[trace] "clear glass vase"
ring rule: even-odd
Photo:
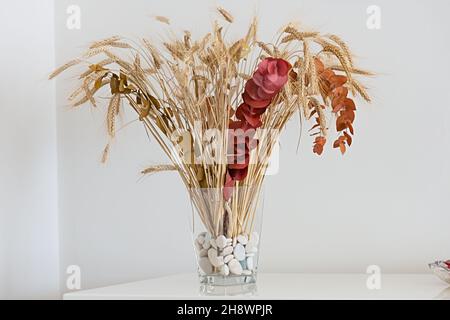
[[[239,186],[234,189],[232,198],[228,201],[224,201],[223,189],[199,189],[191,190],[192,210],[191,224],[193,239],[194,249],[198,266],[199,279],[201,284],[215,286],[229,286],[251,284],[256,283],[257,275],[263,208],[263,192],[261,186]]]

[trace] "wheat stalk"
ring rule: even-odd
[[[155,165],[146,168],[140,172],[144,175],[148,175],[161,172],[168,171],[176,171],[178,170],[176,166],[172,165]]]

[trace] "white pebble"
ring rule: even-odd
[[[230,272],[229,267],[225,264],[221,266],[220,269],[220,273],[225,276],[228,276]]]
[[[226,256],[232,253],[233,252],[233,248],[232,246],[228,246],[224,248],[220,255],[225,256]]]
[[[237,275],[241,275],[243,271],[242,267],[238,260],[234,259],[232,259],[228,264],[229,269],[231,273]]]
[[[254,270],[254,261],[253,257],[248,257],[246,261],[247,263],[247,269],[250,270]]]
[[[207,257],[208,255],[208,250],[204,249],[201,249],[199,253],[199,256],[202,257]]]
[[[206,274],[211,274],[213,270],[212,266],[207,257],[202,257],[204,258],[199,259],[199,266],[202,271]]]
[[[201,245],[197,240],[196,240],[195,242],[194,240],[194,245],[198,253],[199,252],[203,249],[202,243]]]
[[[233,253],[235,257],[238,261],[241,261],[245,259],[245,249],[243,245],[241,244],[237,244],[234,249]]]
[[[227,240],[225,236],[224,235],[220,235],[215,241],[217,245],[218,248],[222,249],[226,246],[227,242]]]
[[[203,244],[203,249],[209,249],[211,246],[210,240],[209,239],[205,239],[204,243]]]
[[[247,253],[256,253],[258,250],[257,245],[256,245],[252,242],[251,242],[247,244],[245,248]]]
[[[214,239],[212,239],[210,240],[210,244],[213,248],[217,249],[217,245]]]
[[[246,245],[248,242],[248,237],[245,235],[240,235],[237,237],[237,241],[243,245]]]
[[[257,232],[253,232],[251,235],[250,241],[251,241],[255,244],[257,245],[259,242],[259,236]]]
[[[224,258],[220,256],[217,256],[217,250],[212,248],[208,250],[208,256],[209,260],[214,267],[219,267],[223,265],[224,263]]]
[[[224,257],[224,263],[228,263],[229,262],[233,259],[234,259],[234,255],[233,254],[229,254],[231,255],[228,255]]]
[[[205,240],[204,236],[200,235],[197,237],[197,242],[202,245],[203,244]]]
[[[252,273],[252,271],[248,270],[243,270],[242,274],[245,275],[251,275]]]
[[[210,233],[206,233],[204,236],[205,242],[210,242],[211,238],[211,234]]]

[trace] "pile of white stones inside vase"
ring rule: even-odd
[[[231,276],[252,275],[256,269],[257,258],[256,254],[258,250],[259,237],[258,233],[254,232],[250,235],[242,234],[234,238],[228,238],[221,234],[217,238],[213,238],[210,233],[202,232],[197,237],[195,241],[195,246],[197,250],[199,267],[204,274],[208,275],[219,274],[223,276]]]

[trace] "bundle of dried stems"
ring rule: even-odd
[[[197,40],[193,40],[187,31],[178,39],[165,42],[159,47],[149,40],[143,38],[140,44],[117,36],[93,43],[82,56],[63,65],[51,74],[50,79],[76,65],[87,66],[80,75],[80,86],[68,97],[75,107],[88,103],[97,106],[96,96],[110,94],[110,99],[106,109],[107,130],[111,140],[115,137],[117,116],[124,106],[131,108],[171,161],[171,165],[157,166],[146,169],[143,173],[151,173],[169,170],[177,170],[205,227],[213,235],[225,234],[231,236],[252,232],[258,199],[270,156],[286,123],[298,112],[301,121],[314,120],[310,134],[315,137],[314,152],[321,155],[327,139],[330,119],[336,118],[336,131],[340,134],[333,145],[344,153],[352,141],[355,105],[349,94],[358,95],[367,101],[371,101],[363,85],[356,79],[358,75],[369,76],[370,72],[355,68],[351,52],[345,42],[335,35],[323,35],[318,32],[301,30],[291,23],[282,29],[274,43],[264,43],[257,39],[257,20],[253,19],[244,38],[229,42],[225,37],[225,28],[214,21],[212,32]],[[226,153],[228,142],[227,130],[236,110],[240,103],[245,82],[251,77],[260,60],[267,57],[280,58],[290,62],[292,66],[288,82],[274,100],[262,118],[262,125],[258,133],[260,144],[252,153],[257,153],[249,167],[248,175],[244,181],[237,182],[230,200],[225,202],[222,193],[227,167]],[[230,13],[220,7],[219,12],[227,23],[232,23],[234,19]],[[109,143],[102,159],[106,160],[109,149]],[[214,129],[212,138],[204,133]],[[169,20],[163,17],[156,18],[168,24]]]

